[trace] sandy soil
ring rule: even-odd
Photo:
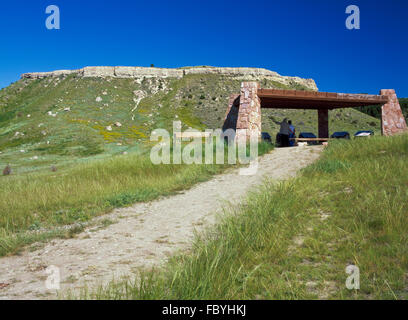
[[[61,281],[61,290],[70,289],[76,290],[86,283],[90,286],[107,282],[113,278],[129,275],[137,268],[146,268],[163,263],[178,250],[186,250],[192,242],[195,233],[212,224],[225,206],[236,204],[243,199],[248,190],[261,183],[266,178],[281,180],[295,175],[297,171],[317,159],[322,149],[320,146],[277,149],[259,159],[259,167],[255,175],[247,176],[240,175],[238,168],[228,171],[179,194],[147,203],[139,203],[127,208],[118,209],[103,217],[116,222],[106,227],[89,227],[82,233],[71,239],[51,241],[43,245],[32,246],[17,256],[0,258],[0,299],[52,299],[57,297],[56,290],[47,290],[45,283],[48,276],[47,269],[50,265],[58,267]]]

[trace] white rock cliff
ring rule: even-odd
[[[20,77],[27,79],[36,79],[48,77],[57,77],[67,75],[76,74],[83,77],[94,77],[133,78],[181,78],[189,74],[216,74],[235,78],[236,79],[250,81],[258,81],[264,79],[272,80],[284,84],[297,83],[313,90],[317,90],[316,82],[312,79],[304,79],[297,77],[282,76],[273,71],[261,68],[245,68],[241,67],[237,68],[229,67],[193,67],[176,69],[147,67],[129,67],[119,66],[115,67],[103,66],[85,67],[81,69],[73,70],[61,70],[49,72],[25,73]]]

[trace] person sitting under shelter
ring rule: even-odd
[[[287,122],[287,118],[284,118],[282,122],[280,122],[273,120],[272,121],[279,125],[280,125],[280,129],[279,133],[280,137],[280,146],[283,147],[289,147],[289,123]]]

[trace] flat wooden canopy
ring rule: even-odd
[[[261,101],[261,108],[271,108],[294,109],[327,109],[344,108],[377,105],[382,105],[388,103],[388,97],[383,95],[354,94],[319,92],[312,91],[292,90],[264,89],[258,89],[258,96]]]

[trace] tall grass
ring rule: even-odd
[[[87,221],[93,217],[104,213],[114,208],[126,206],[136,202],[147,201],[191,187],[195,183],[206,180],[215,174],[222,172],[229,165],[203,164],[189,165],[181,164],[153,165],[148,154],[138,155],[130,155],[117,156],[103,160],[89,162],[66,168],[54,173],[34,173],[23,175],[0,177],[0,255],[15,251],[21,244],[34,241],[33,234],[29,237],[20,235],[26,231],[46,231],[51,227]],[[271,150],[272,146],[261,143],[259,148],[260,154]],[[36,236],[40,240],[44,235]]]
[[[347,142],[337,141],[331,143],[320,160],[303,171],[299,177],[281,184],[267,183],[257,192],[250,195],[246,202],[225,216],[222,222],[204,235],[196,239],[191,252],[173,257],[163,268],[135,275],[134,280],[117,281],[93,291],[82,292],[81,298],[112,299],[307,299],[311,298],[370,299],[408,299],[408,202],[408,170],[406,166],[408,158],[408,135],[389,138],[378,137]],[[345,285],[347,275],[345,269],[350,263],[360,267],[360,290],[348,290]]]

